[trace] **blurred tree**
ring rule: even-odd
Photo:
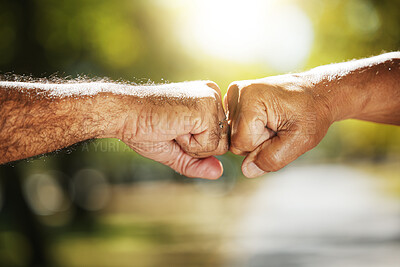
[[[10,240],[5,244],[0,244],[0,251],[2,250],[2,246],[9,247],[15,242],[20,247],[10,247],[14,249],[13,253],[18,253],[19,260],[16,263],[11,260],[6,257],[0,259],[0,265],[5,266],[13,265],[28,266],[47,266],[48,260],[45,248],[46,244],[46,237],[44,234],[43,229],[35,215],[27,204],[22,191],[22,177],[18,169],[11,166],[2,166],[0,169],[1,180],[3,187],[8,190],[3,190],[4,195],[2,195],[4,203],[0,215],[1,226],[1,231],[16,231],[23,235],[19,245],[17,240]]]

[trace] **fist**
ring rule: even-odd
[[[221,163],[213,156],[225,154],[228,149],[228,125],[222,104],[220,90],[215,83],[207,81],[197,81],[153,86],[145,86],[135,93],[136,97],[131,98],[127,105],[131,107],[127,110],[126,119],[121,127],[120,138],[135,151],[144,156],[169,166],[176,171],[189,177],[195,177],[215,179],[221,176],[223,171]]]
[[[329,109],[325,99],[314,93],[313,84],[301,75],[284,75],[256,80],[235,82],[230,85],[224,100],[228,111],[229,122],[231,126],[231,151],[236,154],[246,156],[242,164],[242,170],[244,175],[250,178],[259,176],[267,172],[277,171],[304,153],[317,145],[325,135],[332,121]]]

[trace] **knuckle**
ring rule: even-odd
[[[242,86],[244,87],[240,88],[240,98],[241,100],[245,100],[257,98],[260,94],[261,91],[259,85],[255,84],[249,84],[251,85]]]
[[[253,85],[251,84],[247,85],[244,85],[240,87],[239,86],[240,93],[241,95],[246,94],[252,91],[253,89]]]
[[[236,88],[239,88],[239,81],[233,81],[235,82],[231,82],[228,87],[228,91],[231,90],[236,90]]]
[[[214,103],[220,103],[221,99],[220,94],[217,93],[219,92],[214,91],[212,94],[212,98],[214,101]]]
[[[206,81],[206,85],[211,88],[219,95],[221,94],[220,88],[219,87],[215,82],[211,81]]]
[[[214,102],[220,101],[222,99],[221,92],[217,84],[213,82],[209,81],[206,82],[207,90],[207,94],[208,96],[204,98],[210,98],[214,100]]]
[[[237,98],[239,91],[239,83],[237,82],[232,82],[228,87],[227,93],[226,95],[229,101],[230,100],[234,98]]]

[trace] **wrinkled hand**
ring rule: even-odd
[[[196,81],[198,82],[190,82],[147,87],[145,93],[150,93],[132,103],[135,108],[135,112],[129,111],[120,132],[120,138],[128,145],[138,153],[168,166],[176,171],[189,177],[195,177],[215,179],[221,176],[223,171],[222,165],[213,155],[223,155],[228,149],[228,128],[224,111],[221,101],[221,94],[217,85],[212,82]]]
[[[231,126],[231,151],[236,154],[246,155],[242,165],[243,174],[250,178],[260,176],[266,172],[277,171],[304,153],[317,145],[325,135],[332,122],[330,112],[323,98],[314,93],[312,84],[299,75],[284,75],[257,80],[233,82],[230,86],[224,100],[226,105]]]

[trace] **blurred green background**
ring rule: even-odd
[[[295,0],[291,1],[165,0],[70,0],[66,1],[44,0],[1,0],[0,5],[0,72],[6,79],[18,79],[18,74],[37,78],[56,77],[106,77],[138,83],[160,83],[193,80],[214,80],[224,94],[230,82],[304,70],[320,65],[376,55],[381,53],[400,50],[400,0]],[[246,180],[241,175],[240,168],[241,158],[228,154],[221,157],[225,168],[224,176],[218,181],[209,182],[185,178],[163,166],[138,156],[117,140],[100,140],[89,143],[81,144],[62,152],[1,167],[0,266],[159,266],[168,261],[173,266],[220,266],[223,260],[214,248],[221,245],[222,239],[219,235],[224,226],[242,214],[242,203],[258,186],[261,180]],[[384,179],[391,193],[400,194],[400,127],[356,121],[343,121],[332,126],[327,136],[318,147],[300,158],[296,164],[309,164],[334,163],[351,165]]]

